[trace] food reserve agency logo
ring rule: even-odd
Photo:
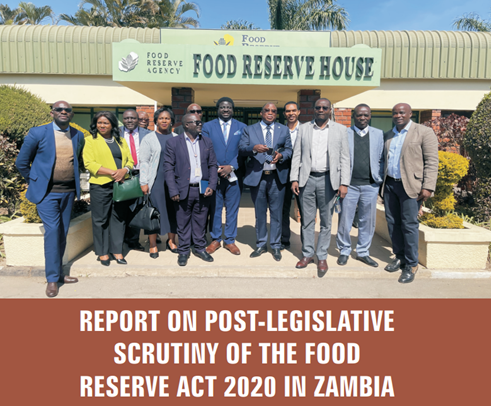
[[[226,33],[222,39],[221,37],[217,43],[217,41],[213,41],[214,45],[217,45],[230,46],[234,45],[234,39],[231,35],[227,34]]]
[[[139,61],[139,57],[136,53],[132,52],[125,58],[123,57],[119,63],[119,70],[124,72],[128,72],[134,69],[137,65]]]

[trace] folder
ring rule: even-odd
[[[209,186],[209,181],[207,180],[201,180],[199,184],[199,192],[200,194],[204,194]]]

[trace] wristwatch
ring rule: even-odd
[[[232,172],[236,171],[235,170],[235,168],[231,165],[230,164]]]

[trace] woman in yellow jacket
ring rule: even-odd
[[[124,138],[120,137],[117,118],[111,111],[100,111],[94,117],[90,126],[91,137],[87,137],[83,153],[84,166],[91,173],[90,184],[91,212],[92,216],[94,249],[99,261],[105,266],[109,266],[111,259],[115,259],[118,264],[127,264],[122,254],[125,229],[131,201],[113,202],[112,198],[113,192],[113,183],[123,181],[134,165],[130,150]]]

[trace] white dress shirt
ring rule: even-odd
[[[232,119],[226,122],[221,119],[219,117],[219,121],[222,132],[223,135],[224,131],[224,124],[226,123],[226,138],[224,138],[228,141],[226,142],[228,145],[229,134],[230,136],[230,130],[232,122]]]
[[[311,155],[312,157],[311,172],[325,172],[329,171],[329,160],[328,141],[328,137],[329,123],[327,123],[325,127],[321,129],[314,121],[312,140],[312,146]]]
[[[369,131],[369,126],[366,127],[362,130],[355,126],[353,126],[353,127],[356,132],[360,137],[364,137]]]
[[[264,121],[261,121],[260,124],[262,129],[264,140],[264,145],[267,145],[266,138],[266,136],[268,124],[264,123]],[[276,164],[269,164],[265,162],[263,168],[263,170],[276,170]],[[271,137],[274,148],[274,122],[268,126],[270,126]]]
[[[133,133],[131,136],[129,131],[125,126],[124,129],[124,139],[126,140],[131,153],[131,147],[130,138],[132,135],[135,145],[136,153],[138,161],[138,165],[134,165],[133,169],[140,169],[140,164],[139,149],[140,145],[139,138],[139,134],[138,127],[136,127],[134,131],[133,129]]]
[[[295,145],[296,139],[297,137],[300,124],[301,123],[297,121],[297,125],[296,126],[293,130],[289,130],[290,132],[292,147],[292,149]]]

